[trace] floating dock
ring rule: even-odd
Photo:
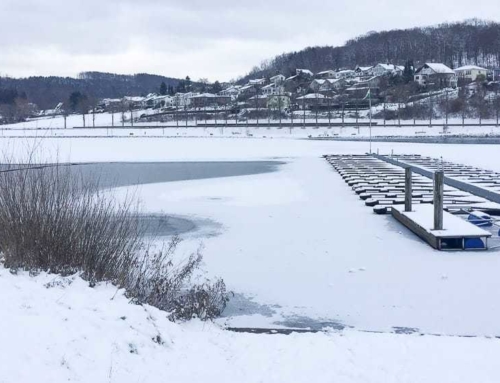
[[[366,205],[373,208],[376,214],[390,214],[398,221],[437,250],[488,250],[488,239],[492,237],[492,232],[483,229],[453,214],[464,214],[471,211],[500,213],[500,205],[496,199],[488,199],[487,196],[494,195],[499,196],[496,192],[496,181],[490,172],[451,163],[445,168],[450,170],[451,176],[455,177],[459,174],[461,180],[444,177],[443,168],[436,167],[436,161],[432,158],[429,168],[419,167],[422,163],[420,156],[399,156],[399,158],[367,154],[365,155],[334,155],[324,156],[327,160]],[[487,177],[487,190],[482,187],[479,193],[473,193],[479,188],[473,183],[486,181],[482,176],[479,180],[474,176],[480,174]],[[475,177],[471,180],[463,180],[463,177]]]
[[[488,250],[488,240],[493,234],[476,226],[448,212],[443,212],[443,230],[433,230],[433,215],[434,208],[430,205],[418,205],[413,207],[412,211],[406,212],[403,207],[395,206],[391,207],[391,214],[394,218],[429,244],[429,245],[438,250]]]
[[[387,207],[404,204],[405,194],[405,170],[402,166],[398,166],[371,155],[328,155],[326,159],[341,176],[344,180],[364,202],[366,206],[374,208],[375,212],[381,214],[389,213]],[[471,209],[477,210],[486,209],[500,209],[500,205],[468,192],[449,186],[444,187],[444,210]],[[412,174],[412,204],[433,204],[433,182],[430,178],[432,174],[428,175]]]

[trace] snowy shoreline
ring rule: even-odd
[[[108,284],[100,284],[93,288],[77,277],[62,278],[44,274],[32,277],[23,272],[13,276],[0,265],[0,290],[3,296],[0,320],[5,331],[0,331],[0,358],[5,362],[0,364],[0,383],[59,382],[70,380],[80,382],[159,382],[170,381],[178,383],[204,381],[253,383],[258,381],[279,383],[288,381],[303,382],[313,379],[317,382],[340,381],[350,383],[365,381],[384,383],[389,381],[408,382],[452,381],[456,383],[477,381],[483,383],[495,383],[500,372],[496,360],[500,350],[500,339],[365,333],[353,330],[346,330],[313,334],[267,335],[232,333],[212,324],[195,321],[183,324],[176,324],[168,321],[165,314],[153,307],[130,304],[121,291]]]

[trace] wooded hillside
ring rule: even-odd
[[[353,69],[356,65],[365,66],[375,65],[379,63],[388,63],[403,65],[408,60],[412,60],[417,65],[426,62],[441,62],[453,68],[468,64],[474,64],[490,68],[500,66],[500,23],[478,20],[469,20],[458,23],[448,23],[430,27],[374,32],[349,40],[344,46],[336,47],[327,46],[321,47],[310,47],[300,51],[283,54],[263,63],[258,67],[254,68],[243,80],[252,77],[267,77],[280,73],[286,76],[294,74],[296,68],[307,68],[314,72],[330,69],[349,68]]]

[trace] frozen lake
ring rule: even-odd
[[[132,187],[132,192],[136,186],[139,190],[142,185],[160,183],[230,177],[244,176],[269,173],[276,171],[283,162],[275,161],[244,161],[236,162],[224,161],[214,162],[208,161],[204,162],[125,162],[76,164],[71,167],[72,171],[83,177],[92,178],[98,177],[102,188]],[[197,238],[204,238],[220,234],[221,225],[210,219],[171,215],[155,213],[143,215],[141,220],[146,230],[146,234],[162,237],[177,235],[184,235],[188,233]]]
[[[236,327],[256,327],[296,326],[313,328],[346,326],[371,331],[417,331],[443,334],[500,335],[500,308],[496,303],[496,292],[500,290],[500,257],[498,252],[472,253],[442,253],[434,250],[390,218],[374,215],[321,156],[327,154],[362,154],[368,151],[368,143],[277,139],[174,139],[170,140],[81,138],[77,139],[44,139],[41,144],[48,153],[57,151],[59,158],[69,162],[194,163],[207,162],[268,162],[263,171],[243,175],[181,179],[141,185],[138,190],[147,214],[164,214],[194,222],[208,220],[219,225],[208,230],[189,231],[189,222],[179,222],[185,232],[180,255],[188,255],[203,243],[204,269],[208,277],[217,276],[224,278],[228,288],[237,294],[221,322]],[[500,163],[496,160],[500,149],[495,145],[459,145],[374,143],[373,151],[420,154],[499,171]],[[137,169],[121,185],[135,185],[142,175]],[[9,146],[6,139],[0,145]],[[116,189],[119,194],[127,188]]]

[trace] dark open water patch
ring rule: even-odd
[[[347,326],[337,321],[321,319],[315,319],[303,316],[288,316],[282,321],[274,322],[274,324],[291,328],[306,329],[316,331],[321,331],[326,329],[343,330]]]
[[[71,168],[75,173],[84,177],[99,178],[99,184],[103,188],[144,185],[146,184],[193,180],[240,176],[270,173],[278,170],[279,166],[286,163],[278,161],[252,161],[234,162],[222,161],[220,162],[122,162],[102,163],[74,164]]]
[[[102,188],[108,188],[180,181],[242,176],[269,173],[277,171],[279,167],[286,163],[281,161],[211,161],[209,162],[113,162],[91,163],[64,163],[58,164],[65,169],[69,169],[76,181],[91,179],[98,182]],[[55,166],[51,164],[36,165],[16,164],[8,165],[0,164],[0,171],[47,171]]]
[[[228,303],[223,313],[222,312],[222,317],[229,317],[247,315],[253,315],[257,314],[262,315],[266,317],[272,317],[276,312],[275,308],[279,310],[280,306],[274,305],[273,306],[260,304],[256,302],[251,298],[248,297],[243,294],[235,293],[231,298]]]
[[[188,233],[193,235],[205,238],[213,237],[219,235],[222,231],[222,225],[212,220],[189,217],[184,217],[171,215],[157,214],[145,214],[139,216],[140,221],[139,221],[146,236],[151,237],[165,237],[180,236]]]
[[[269,318],[278,313],[282,307],[278,305],[266,305],[255,302],[252,298],[248,297],[243,294],[236,293],[231,298],[222,314],[222,318],[227,318],[239,316],[256,315],[261,315]],[[299,315],[285,315],[282,320],[272,322],[272,325],[282,326],[291,329],[298,329],[309,332],[323,331],[328,329],[341,330],[347,327],[347,326],[337,321],[323,318],[317,319]]]

